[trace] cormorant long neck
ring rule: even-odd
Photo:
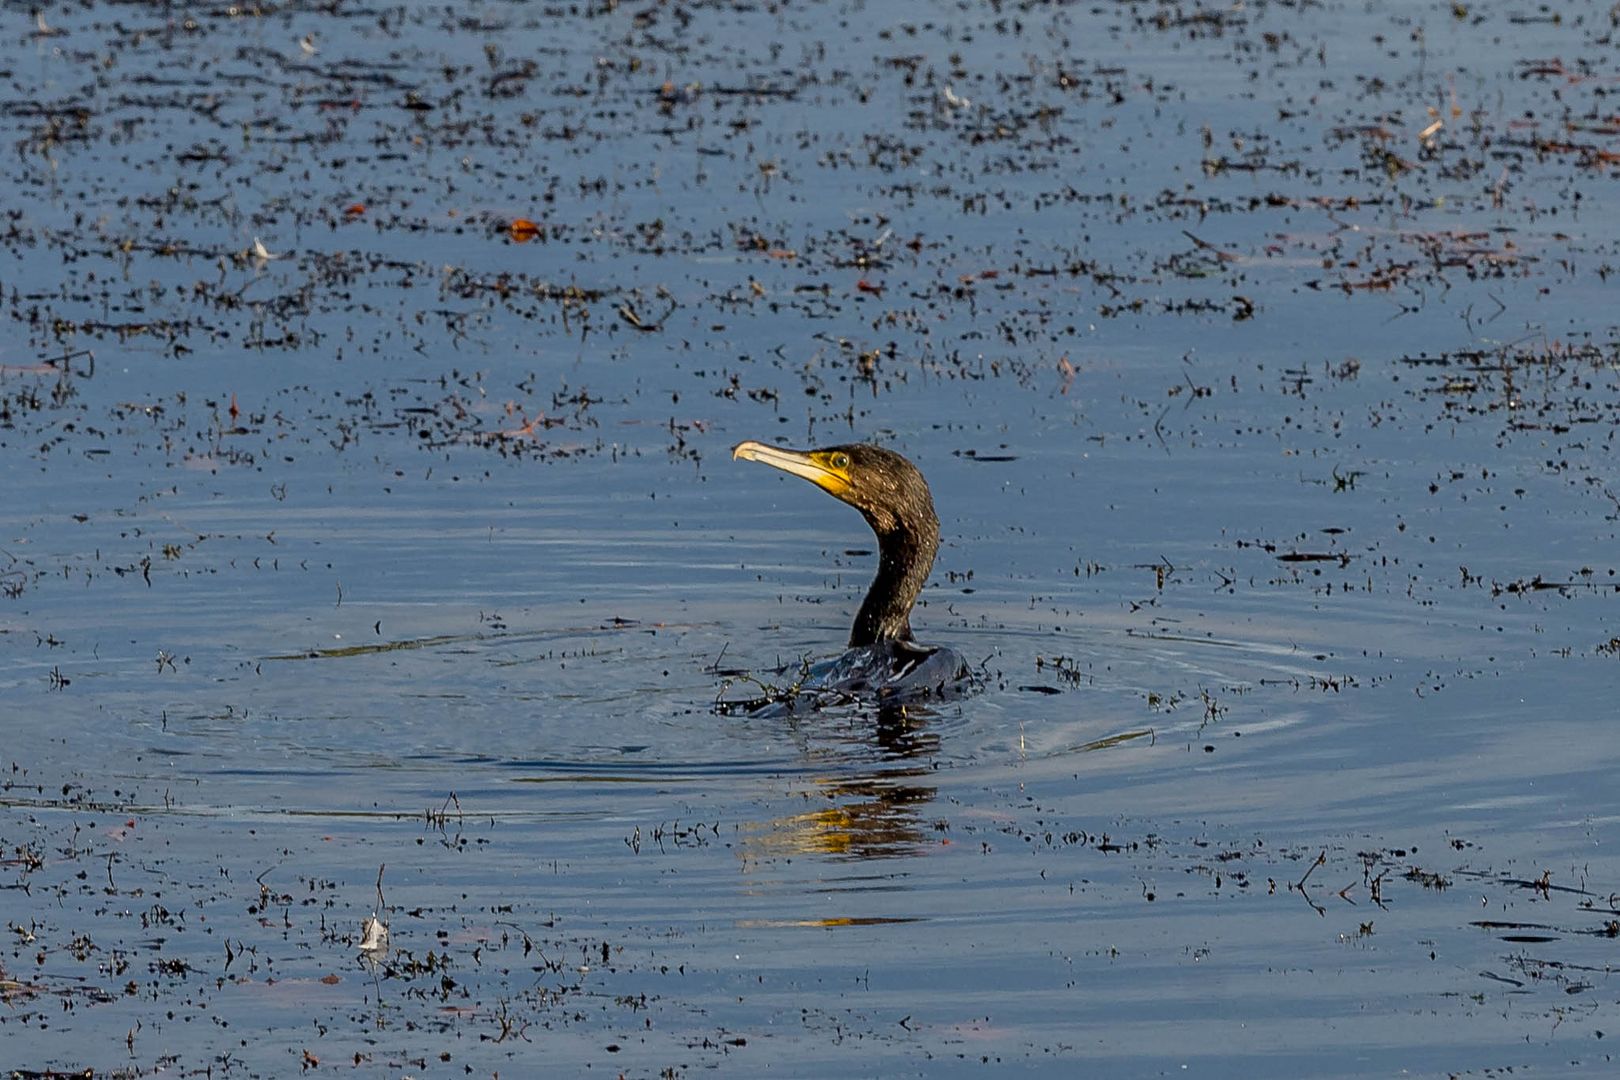
[[[927,483],[914,465],[899,454],[876,446],[858,444],[806,451],[773,446],[747,439],[733,447],[733,458],[756,461],[804,478],[841,501],[859,510],[877,537],[880,557],[877,573],[855,619],[849,640],[852,648],[912,639],[909,613],[930,574],[939,546],[939,524]]]
[[[929,575],[939,546],[939,525],[929,500],[920,505],[906,508],[906,519],[885,515],[891,520],[879,521],[870,514],[866,515],[879,541],[879,567],[854,622],[849,643],[852,648],[888,641],[912,639],[909,614]]]

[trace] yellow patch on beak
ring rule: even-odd
[[[852,487],[848,473],[848,457],[841,452],[824,450],[802,451],[771,446],[752,440],[737,444],[733,449],[733,458],[762,463],[803,478],[842,500]]]

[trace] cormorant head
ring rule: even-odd
[[[750,440],[733,447],[733,458],[760,462],[806,479],[828,493],[859,510],[880,539],[898,533],[932,534],[937,545],[938,523],[927,484],[919,470],[902,455],[874,445],[854,444],[804,451],[777,447]]]

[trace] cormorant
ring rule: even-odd
[[[853,623],[848,650],[843,656],[811,666],[794,692],[840,695],[872,695],[887,703],[961,695],[977,685],[963,656],[952,648],[922,646],[913,640],[909,613],[931,570],[940,544],[939,525],[928,486],[920,471],[902,455],[874,445],[855,444],[803,451],[777,447],[750,440],[733,447],[733,458],[760,462],[801,477],[860,511],[876,535],[879,548],[879,568]]]

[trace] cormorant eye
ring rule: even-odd
[[[841,452],[833,455],[830,460],[831,465],[836,469],[843,470],[848,468],[850,464],[850,460],[847,454]]]

